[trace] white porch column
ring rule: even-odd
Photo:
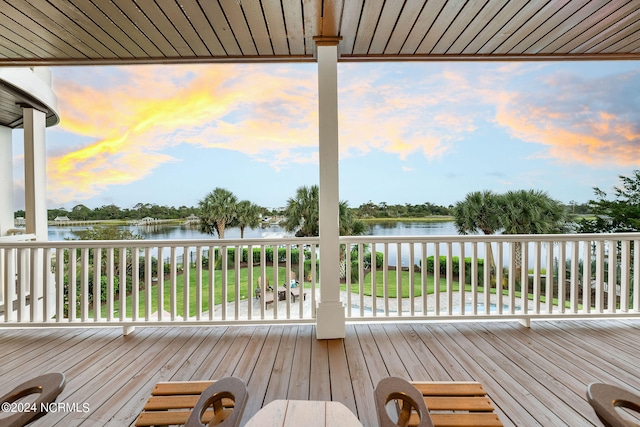
[[[345,338],[345,310],[340,298],[339,267],[339,207],[338,128],[337,48],[340,38],[334,37],[314,37],[317,48],[318,74],[319,130],[319,231],[321,258],[320,265],[320,273],[321,291],[316,313],[317,318],[316,330],[318,339]]]
[[[26,233],[36,233],[36,240],[48,240],[46,194],[46,157],[45,136],[46,118],[45,113],[35,109],[25,107],[23,111],[24,119],[24,152],[25,174],[25,195]]]
[[[9,127],[0,126],[0,236],[6,236],[8,230],[14,228],[14,213],[13,190],[14,183],[13,178],[13,161],[12,138],[12,131]]]

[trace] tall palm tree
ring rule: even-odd
[[[319,188],[316,184],[310,187],[302,186],[297,189],[295,198],[290,198],[287,202],[284,214],[286,218],[283,225],[288,232],[294,232],[297,237],[319,236]],[[365,227],[364,222],[354,217],[352,213],[348,208],[348,203],[342,200],[339,205],[339,213],[340,235],[360,235],[364,233]],[[339,265],[341,278],[345,277],[346,265],[346,254],[343,246],[340,251]]]
[[[284,214],[286,218],[283,224],[284,229],[288,232],[295,232],[295,237],[307,237],[319,235],[319,188],[316,184],[310,187],[302,186],[297,189],[295,197],[288,199]]]
[[[299,187],[294,198],[288,199],[284,213],[285,219],[283,226],[287,232],[295,232],[296,237],[310,237],[319,235],[319,187],[314,185],[309,187],[305,186]],[[365,226],[364,222],[354,217],[352,213],[349,209],[347,201],[341,201],[339,205],[339,213],[340,235],[359,235],[363,234],[365,230]]]
[[[564,205],[548,196],[546,192],[535,190],[521,190],[517,191],[509,191],[500,197],[501,212],[500,219],[502,229],[504,234],[551,234],[566,231],[566,209]],[[522,246],[518,241],[515,246],[516,268],[520,270],[522,263]]]
[[[233,224],[239,227],[241,232],[241,238],[244,238],[244,231],[245,227],[254,228],[258,227],[260,224],[260,208],[258,205],[254,204],[247,200],[244,200],[236,204],[236,216],[235,220]]]
[[[237,198],[231,191],[218,187],[205,196],[203,200],[199,201],[200,219],[200,227],[202,231],[211,234],[217,233],[220,240],[223,239],[226,226],[232,224],[236,217],[236,212]]]
[[[485,235],[494,234],[501,228],[500,218],[501,210],[500,196],[488,190],[482,191],[478,191],[467,194],[464,200],[456,203],[453,210],[456,229],[461,234],[468,234],[477,232],[478,230],[482,231]],[[491,244],[489,245],[487,256],[491,270],[497,272]]]

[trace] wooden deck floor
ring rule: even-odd
[[[132,335],[122,337],[120,328],[96,329],[0,330],[0,395],[24,380],[44,372],[59,371],[66,373],[68,383],[59,401],[89,405],[88,413],[51,413],[33,426],[126,426],[133,422],[155,383],[159,381],[213,379],[231,375],[241,378],[248,384],[250,399],[245,414],[245,421],[267,403],[275,399],[332,400],[342,402],[355,413],[365,426],[377,426],[372,395],[374,386],[381,378],[391,375],[413,380],[473,380],[482,382],[492,399],[504,424],[520,426],[577,426],[600,425],[584,397],[587,383],[605,381],[640,391],[640,320],[558,321],[533,322],[530,330],[512,322],[435,324],[429,323],[348,325],[346,340],[316,341],[314,327],[309,325],[213,327],[138,328]]]

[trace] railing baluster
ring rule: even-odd
[[[358,246],[358,284],[360,312],[360,317],[364,317],[364,303],[365,305],[364,293],[364,246],[362,243],[358,243],[357,248]]]
[[[477,242],[472,242],[472,254],[470,262],[471,292],[471,301],[472,313],[477,316],[478,312],[478,255]],[[466,261],[463,260],[463,262],[466,267]]]
[[[261,319],[265,319],[266,301],[265,303],[266,297],[267,288],[266,259],[266,248],[263,244],[260,249],[260,276],[259,280],[260,292],[260,301]]]
[[[427,245],[424,241],[421,244],[421,263],[420,261],[421,279],[422,308],[422,315],[426,316],[428,312],[428,291],[427,278],[428,274],[427,270]]]
[[[529,242],[523,242],[519,244],[521,248],[520,261],[520,271],[521,293],[521,312],[524,314],[528,314],[528,298],[529,292],[528,273],[529,265],[528,261],[529,247]]]
[[[436,316],[440,316],[441,307],[440,304],[440,242],[434,242],[434,264],[433,262],[434,269],[433,275],[434,285],[434,301],[435,305],[434,308]]]
[[[516,243],[510,241],[509,246],[509,260],[508,283],[508,291],[509,311],[510,315],[515,313],[515,303],[516,273],[516,258],[515,249]]]
[[[466,274],[465,251],[465,246],[464,242],[459,242],[459,248],[460,254],[458,262],[458,267],[459,271],[458,275],[459,289],[459,305],[460,315],[465,315],[466,311]]]
[[[203,285],[202,256],[202,246],[195,246],[196,254],[196,297],[196,320],[201,320],[202,316],[203,306]],[[212,305],[208,309],[213,310]]]
[[[350,250],[350,244],[346,244],[345,247],[346,256],[345,254],[345,277],[346,299],[346,308],[347,312],[346,316],[349,318],[352,317],[352,313],[351,290],[351,273]]]
[[[107,288],[106,291],[106,317],[108,321],[113,321],[114,317],[114,285],[115,281],[114,270],[114,247],[107,248],[106,263]]]
[[[630,278],[629,274],[630,272],[630,240],[623,240],[621,243],[621,264],[620,287],[620,310],[623,312],[629,312],[629,290]]]
[[[608,241],[608,284],[607,288],[608,296],[607,308],[610,313],[616,313],[617,287],[616,273],[617,267],[617,241],[612,239]]]
[[[183,249],[183,321],[188,321],[190,316],[190,267],[190,246],[184,246]]]
[[[134,247],[131,249],[132,253],[132,294],[131,305],[132,315],[131,317],[133,321],[137,321],[139,318],[139,303],[140,305],[139,296],[139,251],[138,247]]]
[[[592,273],[591,258],[591,245],[589,240],[585,240],[583,243],[583,263],[582,286],[582,313],[590,313],[591,309],[591,277]]]
[[[240,263],[244,255],[244,248],[239,245],[236,249],[236,262],[235,266],[236,288],[236,298],[235,296],[236,304],[235,303],[236,310],[236,320],[240,318],[239,310],[241,301],[240,276]],[[251,318],[251,314],[252,296],[251,292],[252,264],[252,257],[251,246],[249,246],[247,253],[248,282],[247,304],[247,312],[248,318]],[[240,255],[238,257],[238,250]]]
[[[215,295],[215,264],[216,260],[215,253],[215,248],[212,244],[209,248],[208,274],[209,274],[208,286],[209,290],[209,308],[210,306],[209,315],[209,320],[213,320],[215,316],[215,312],[214,308],[216,304]]]
[[[640,240],[633,240],[633,264],[634,268],[633,281],[633,312],[640,312],[640,247]]]
[[[253,246],[249,245],[247,249],[247,319],[250,320],[253,318]],[[302,254],[299,255],[303,256]]]
[[[56,321],[61,323],[64,316],[64,256],[65,250],[62,248],[57,248],[56,251]],[[12,311],[6,311],[9,313]]]
[[[157,309],[158,321],[162,321],[164,316],[164,276],[165,266],[163,250],[164,248],[163,246],[159,246],[157,256],[157,280],[156,284],[157,298]]]
[[[151,248],[146,246],[144,254],[144,266],[145,268],[144,272],[145,294],[145,320],[150,322],[152,311],[152,263]]]
[[[541,260],[542,256],[541,251],[541,247],[542,243],[537,241],[533,243],[534,247],[533,286],[533,305],[535,314],[540,314],[541,285]]]
[[[595,301],[595,308],[597,313],[602,313],[604,309],[604,289],[605,267],[605,260],[604,241],[597,241],[596,248],[596,278]]]
[[[397,243],[396,246],[396,292],[397,314],[398,316],[402,316],[403,305],[402,302],[402,271],[403,273],[402,258],[401,243]]]
[[[89,252],[88,248],[81,248],[81,280],[80,284],[81,292],[80,305],[81,321],[86,322],[88,318],[89,304]],[[94,283],[95,281],[95,274],[94,276]],[[95,251],[94,254],[95,257]]]
[[[452,242],[447,242],[446,270],[446,278],[447,284],[446,288],[447,306],[447,313],[452,316],[453,296],[453,259]]]
[[[120,247],[119,250],[119,304],[120,316],[119,314],[120,321],[124,321],[127,317],[127,305],[126,301],[127,297],[127,277],[126,275],[127,265],[126,261],[127,257],[127,252],[128,248],[124,247]]]
[[[546,263],[545,284],[546,312],[550,314],[553,312],[554,286],[554,242],[548,240],[547,245],[547,259]]]
[[[44,284],[43,291],[43,322],[50,322],[54,314],[54,310],[52,310],[55,305],[55,295],[52,299],[52,296],[55,292],[55,281],[52,268],[52,250],[49,248],[45,248],[44,252],[43,263]],[[0,266],[0,294],[2,291],[2,269]],[[2,264],[2,250],[0,250],[0,264]]]
[[[76,292],[77,288],[76,281],[77,269],[76,271],[77,263],[77,255],[76,248],[71,247],[69,250],[68,290],[68,318],[70,322],[74,322],[76,319],[76,311],[77,307],[76,300]]]
[[[94,270],[93,287],[92,293],[93,299],[93,305],[94,315],[93,320],[97,322],[101,319],[102,293],[101,295],[102,286],[101,288],[102,274],[102,248],[94,248],[93,266]],[[87,255],[87,261],[89,258]]]
[[[384,243],[383,250],[383,257],[384,261],[383,266],[383,290],[384,312],[384,316],[389,316],[389,307],[388,270],[389,261],[388,254],[388,243]]]
[[[558,306],[560,313],[565,313],[566,301],[566,242],[562,241],[559,244],[558,271]]]
[[[376,243],[373,241],[371,249],[371,286],[372,308],[372,316],[375,317],[377,316],[377,260]]]
[[[318,278],[317,273],[316,263],[317,257],[317,248],[316,244],[311,244],[311,273],[312,277],[311,282],[311,306],[312,318],[316,318],[316,290]]]
[[[176,320],[177,312],[177,277],[178,273],[177,252],[177,248],[173,245],[170,252],[170,310],[171,320],[174,321]]]
[[[409,247],[409,298],[410,304],[409,311],[412,318],[415,314],[415,291],[414,286],[415,288],[414,269],[414,244],[410,242]]]
[[[483,264],[483,280],[484,300],[485,314],[491,314],[491,292],[492,288],[491,281],[491,272],[492,268],[491,261],[493,252],[492,249],[491,242],[484,242],[484,248],[485,258]],[[496,294],[500,291],[498,285],[498,280],[496,280]]]
[[[571,302],[570,300],[571,313],[578,313],[578,293],[579,265],[579,251],[578,242],[573,241],[572,244],[571,276],[571,287],[570,294]]]
[[[304,266],[305,256],[304,245],[299,243],[298,248],[299,253],[298,262],[298,276],[299,296],[298,300],[299,310],[299,317],[301,320],[304,316],[303,308],[304,310],[305,292],[305,287],[304,285],[305,281]]]

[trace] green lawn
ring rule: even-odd
[[[248,269],[243,267],[240,271],[240,287],[239,294],[241,301],[249,296],[252,296],[260,275],[260,267],[253,267],[253,284],[248,287]],[[189,302],[189,316],[196,316],[196,285],[197,277],[195,268],[191,268],[189,272],[189,286],[188,290]],[[184,301],[185,297],[184,286],[184,274],[178,274],[176,282],[176,314],[184,317]],[[202,312],[209,311],[209,270],[202,270]],[[219,305],[222,300],[222,270],[214,270],[214,303]],[[227,273],[227,302],[232,302],[236,300],[235,277],[235,271],[231,268]],[[164,311],[171,312],[171,305],[170,284],[169,279],[165,279],[163,297],[164,295]],[[144,318],[146,314],[145,310],[147,291],[143,289],[139,291],[139,317]],[[158,294],[159,286],[151,286],[151,313],[158,311]],[[285,283],[286,273],[286,267],[278,267],[278,280],[280,284]],[[131,317],[133,296],[128,294],[126,302],[127,317]],[[266,275],[269,279],[269,283],[273,286],[273,266],[266,266]],[[114,302],[116,316],[119,316],[120,304],[118,300]],[[106,317],[107,310],[104,304],[101,310],[102,317]],[[88,316],[93,317],[93,309]]]
[[[396,283],[397,277],[397,271],[393,270],[388,271],[388,298],[397,298],[397,287]],[[401,274],[402,288],[401,286],[402,297],[406,298],[410,296],[410,271],[402,271]],[[376,270],[376,297],[384,297],[384,275],[382,270]],[[422,282],[421,273],[414,272],[414,296],[422,296]],[[368,296],[372,295],[371,273],[367,273],[364,279],[363,288],[364,286],[364,294]],[[428,273],[427,280],[427,294],[434,294],[434,276]],[[440,291],[447,291],[447,283],[445,278],[440,278],[439,283]],[[355,293],[359,293],[359,283],[351,284],[351,292]],[[459,289],[459,282],[453,280],[451,289],[455,291]],[[346,285],[342,284],[340,289],[346,292]]]

